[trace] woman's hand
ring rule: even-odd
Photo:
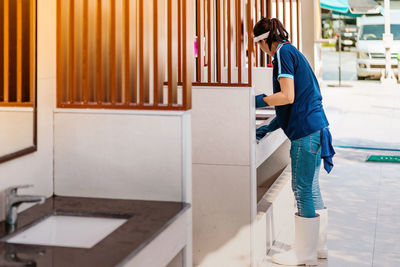
[[[259,140],[263,138],[267,133],[272,132],[280,128],[277,120],[276,117],[267,125],[265,125],[261,127],[256,130],[256,139]]]
[[[284,105],[293,104],[295,98],[294,81],[292,78],[284,77],[280,77],[279,79],[281,90],[281,92],[275,93],[275,94],[264,97],[264,101],[270,106],[279,106]]]
[[[255,99],[256,107],[257,108],[267,107],[269,105],[262,99],[267,96],[264,94],[258,94],[260,95],[256,95]]]

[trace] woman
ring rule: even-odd
[[[273,88],[274,94],[267,96],[263,94],[256,96],[256,107],[275,106],[276,117],[270,124],[257,129],[257,139],[261,139],[267,133],[281,128],[291,141],[290,158],[291,156],[292,188],[297,204],[298,211],[295,215],[295,241],[292,249],[286,252],[273,255],[273,261],[280,264],[289,265],[317,265],[319,258],[327,258],[328,251],[326,246],[327,232],[327,211],[322,199],[318,181],[321,158],[324,158],[324,167],[329,174],[333,166],[332,158],[335,153],[331,144],[332,140],[328,126],[329,124],[323,109],[321,92],[316,78],[306,58],[289,41],[288,34],[279,20],[274,18],[273,19],[263,18],[254,26],[254,41],[259,43],[262,50],[273,58]]]

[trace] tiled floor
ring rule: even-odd
[[[329,231],[328,236],[329,260],[319,260],[319,266],[344,267],[373,266],[378,267],[400,267],[400,163],[374,163],[365,161],[368,155],[400,155],[400,152],[393,152],[374,150],[362,150],[339,148],[335,148],[337,153],[335,157],[335,167],[329,176],[322,168],[320,174],[321,189],[326,205],[329,209]],[[398,143],[400,139],[400,116],[397,107],[400,111],[400,87],[397,92],[389,91],[380,88],[378,83],[365,84],[355,83],[354,88],[323,89],[327,112],[336,144],[355,145],[359,146],[368,143],[369,146],[399,148]],[[293,231],[293,222],[290,222],[285,236],[279,237],[269,255],[281,250],[285,250],[292,241]],[[385,112],[375,106],[378,104],[392,109]],[[269,259],[264,266],[283,266],[272,264]]]
[[[329,209],[329,232],[328,237],[329,259],[320,261],[318,266],[347,267],[369,266],[384,267],[400,267],[400,164],[386,163],[374,163],[365,161],[366,157],[371,154],[371,151],[342,149],[336,148],[335,167],[329,176],[322,169],[320,180],[325,204]],[[280,236],[270,254],[287,249],[293,237],[293,231],[287,231],[285,236]],[[373,151],[372,154],[388,154],[384,151]],[[267,262],[265,266],[280,266]],[[288,229],[293,230],[293,223],[289,223]]]

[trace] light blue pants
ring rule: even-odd
[[[308,218],[315,217],[315,210],[323,209],[324,205],[321,194],[319,184],[319,174],[321,163],[320,131],[319,130],[309,135],[292,141],[290,152],[292,172],[292,188],[297,203],[298,213],[299,216]]]

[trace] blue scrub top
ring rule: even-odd
[[[302,53],[297,50],[290,42],[279,44],[273,60],[273,86],[274,94],[281,91],[279,80],[282,76],[294,79],[295,93],[294,103],[282,106],[275,106],[277,122],[283,130],[290,140],[295,140],[306,136],[314,132],[329,126],[329,124],[323,109],[322,102],[322,97],[318,82],[310,65]]]

